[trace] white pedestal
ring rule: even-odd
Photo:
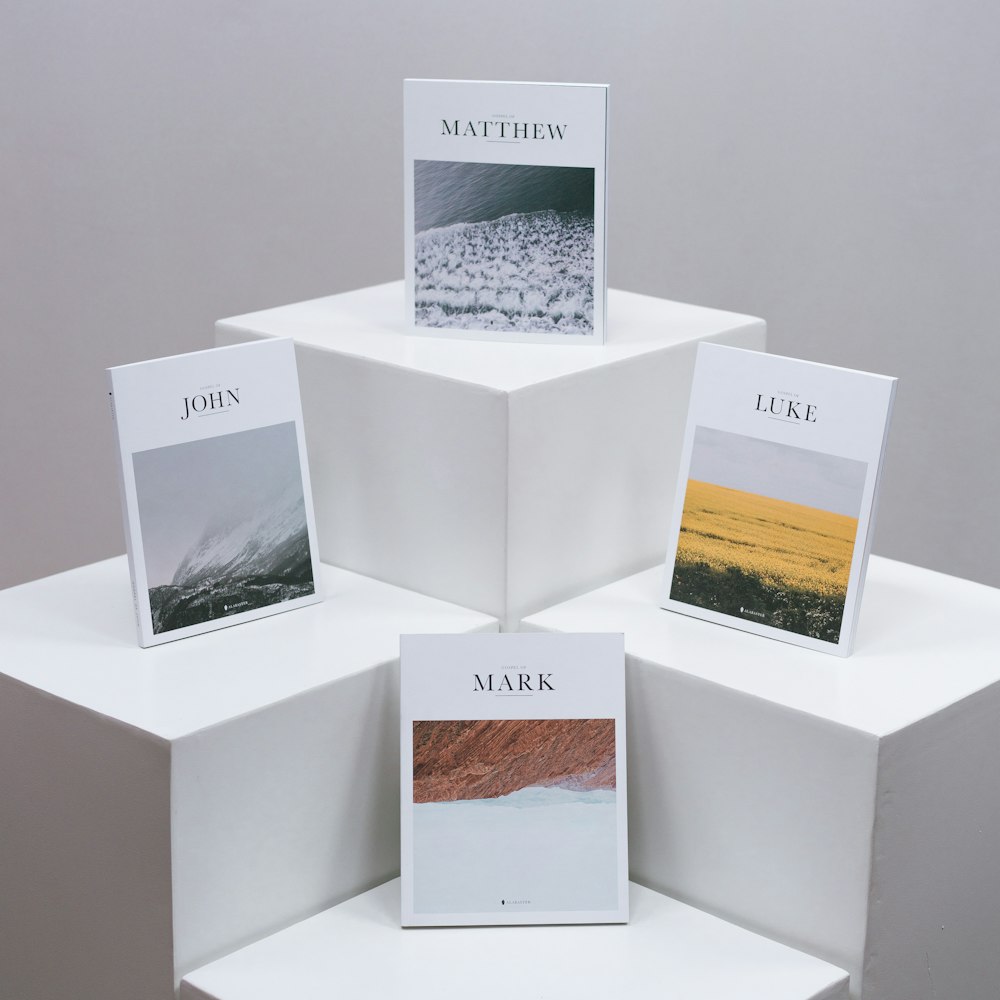
[[[766,325],[759,319],[617,291],[608,292],[609,334],[607,346],[504,344],[405,336],[403,332],[403,284],[398,282],[224,320],[216,326],[219,345],[272,336],[290,336],[296,341],[319,542],[324,561],[489,613],[511,626],[528,613],[663,559],[696,345],[702,339],[762,350]]]
[[[663,611],[656,606],[663,570],[650,570],[527,618],[524,629],[625,632],[628,669],[630,853],[632,877],[847,968],[852,977],[852,995],[867,1000],[996,1000],[1000,969],[1000,783],[996,778],[997,739],[1000,732],[1000,591],[873,556],[870,565],[855,654],[847,661]]]
[[[169,1000],[182,973],[383,880],[398,871],[398,633],[496,631],[495,619],[325,566],[322,604],[150,649],[136,647],[128,567],[122,557],[0,592],[0,995],[18,999]]]
[[[332,997],[368,997],[386,1000],[508,1000],[512,997],[571,998],[575,1000],[661,1000],[666,997],[681,1000],[847,1000],[847,975],[842,971],[639,886],[631,886],[631,919],[629,925],[612,925],[400,930],[399,882],[395,880],[186,976],[181,988],[180,1000],[328,1000]]]

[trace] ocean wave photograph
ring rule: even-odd
[[[594,168],[534,166],[418,160],[414,166],[415,245],[415,325],[424,327],[533,333],[592,335],[594,330]]]

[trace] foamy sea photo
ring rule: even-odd
[[[427,327],[562,334],[593,335],[594,302],[594,169],[428,161],[415,161],[415,324]]]

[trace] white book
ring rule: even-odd
[[[293,341],[276,339],[214,349],[108,369],[112,410],[117,434],[124,519],[140,645],[146,647],[318,602],[319,566]]]
[[[402,920],[403,926],[627,922],[628,892],[624,646],[622,634],[493,633],[458,636],[401,636],[401,862]]]
[[[405,267],[407,327],[411,332],[473,339],[602,344],[606,334],[606,222],[608,85],[429,80],[405,80],[404,85]]]
[[[852,651],[870,547],[889,422],[897,380],[887,377],[703,342],[698,349],[667,558],[662,607],[765,636],[844,656]]]

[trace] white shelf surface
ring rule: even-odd
[[[403,333],[403,283],[395,282],[218,321],[215,337],[220,346],[282,335],[295,341],[321,557],[327,562],[490,614],[510,629],[525,615],[650,565],[663,557],[696,347],[704,339],[755,350],[764,349],[767,328],[761,319],[625,292],[609,292],[609,344],[516,344],[414,336]]]
[[[634,884],[630,888],[631,916],[629,925],[455,928],[400,930],[399,881],[394,880],[188,975],[182,982],[180,1000],[328,1000],[332,997],[376,997],[380,1000],[412,1000],[416,998],[498,1000],[512,996],[566,998],[577,1000],[650,1000],[673,996],[681,1000],[847,1000],[847,975],[843,971]]]
[[[843,659],[662,610],[659,605],[664,569],[657,566],[526,618],[521,627],[560,631],[624,631],[629,655],[878,737],[892,733],[1000,682],[1000,590],[880,557],[870,558],[854,656]]]
[[[398,661],[399,633],[497,631],[496,619],[331,567],[322,567],[323,603],[148,649],[136,645],[127,562],[120,557],[0,592],[0,760],[11,765],[0,767],[0,887],[0,995],[15,997],[99,997],[104,1000],[171,1000],[182,973],[393,876],[399,865]]]
[[[659,609],[663,568],[648,570],[525,618],[522,628],[549,631],[619,631],[625,634],[629,731],[630,864],[639,881],[840,965],[850,973],[852,996],[872,1000],[942,996],[992,1000],[1000,974],[1000,864],[1000,785],[994,775],[1000,716],[1000,591],[894,561],[871,557],[854,655],[847,660]]]
[[[240,716],[399,657],[398,636],[404,632],[439,632],[496,631],[496,621],[491,617],[324,564],[319,585],[325,599],[318,604],[147,650],[137,646],[128,567],[124,556],[69,571],[0,592],[0,672],[48,693],[169,741]]]
[[[410,335],[404,330],[404,292],[402,280],[220,320],[223,329],[257,335],[292,337],[300,345],[327,350],[441,378],[474,384],[501,392],[511,392],[545,382],[744,327],[763,327],[759,318],[612,289],[608,290],[608,336],[606,345],[566,344],[519,344]]]

